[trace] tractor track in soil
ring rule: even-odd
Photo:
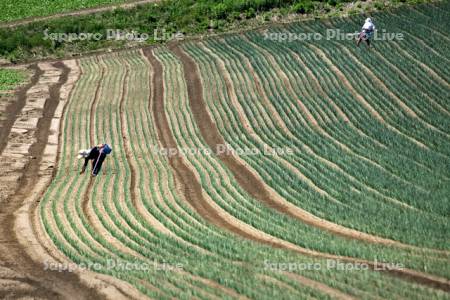
[[[28,91],[32,86],[36,85],[40,77],[44,72],[35,64],[33,64],[28,67],[28,70],[32,70],[34,74],[33,74],[29,83],[19,88],[15,94],[16,99],[11,102],[6,109],[4,113],[6,117],[6,120],[0,122],[0,154],[2,153],[7,144],[9,135],[12,127],[19,113],[20,113],[26,102],[26,96]]]
[[[196,177],[179,155],[172,155],[167,157],[170,165],[175,174],[176,181],[182,188],[186,200],[199,214],[209,222],[221,228],[224,228],[248,239],[254,240],[254,237],[221,217],[207,201],[202,194],[202,188]],[[164,108],[164,86],[162,74],[163,71],[161,63],[155,58],[150,48],[142,50],[154,69],[154,75],[150,84],[153,88],[153,94],[149,97],[153,97],[153,101],[150,101],[151,105],[150,110],[153,114],[159,139],[163,147],[167,149],[177,149],[177,144],[172,134]],[[271,245],[275,247],[280,247],[276,244]]]
[[[21,244],[17,235],[21,234],[15,228],[16,213],[27,199],[33,196],[30,192],[39,180],[39,169],[50,132],[50,125],[59,101],[61,88],[67,80],[70,69],[61,62],[52,65],[62,71],[59,81],[50,87],[50,95],[45,103],[43,115],[38,122],[35,134],[36,140],[29,149],[29,153],[32,158],[25,166],[22,171],[22,175],[18,182],[17,188],[14,194],[8,198],[2,205],[2,212],[0,216],[0,240],[9,242],[0,244],[0,264],[16,273],[30,286],[33,290],[0,290],[0,298],[26,296],[30,296],[45,299],[103,299],[97,291],[81,283],[80,279],[76,274],[68,272],[50,272],[44,270],[44,264],[36,262],[29,253],[32,249],[27,249]],[[31,83],[19,91],[17,109],[23,104],[26,98],[26,91],[36,83],[42,73],[35,66],[36,73],[33,77]],[[9,117],[15,118],[15,114]],[[33,218],[33,214],[28,217]],[[36,202],[33,206],[37,206]]]
[[[217,146],[225,143],[216,126],[210,117],[203,99],[202,85],[198,69],[194,61],[178,45],[168,47],[178,58],[182,63],[186,82],[190,106],[195,120],[202,136],[206,143],[212,150],[217,149]],[[260,182],[256,176],[236,159],[232,156],[224,154],[215,154],[227,167],[232,173],[239,185],[254,198],[259,200],[271,207],[288,215],[292,215],[292,213],[273,199],[270,193],[266,188],[263,182]],[[450,281],[432,276],[428,274],[406,269],[380,269],[378,265],[371,263],[368,265],[373,269],[382,271],[394,276],[442,290],[450,293]],[[153,110],[155,119],[158,118],[166,119],[156,123],[160,125],[158,131],[165,135],[168,140],[173,139],[170,143],[163,143],[163,147],[176,148],[176,144],[171,135],[169,126],[164,111],[163,87],[162,76],[155,76],[157,81],[162,82],[154,82],[153,85],[155,92],[161,95],[154,95],[157,108]],[[168,158],[172,161],[170,163],[175,172],[182,180],[185,191],[186,198],[191,198],[190,203],[191,201],[195,208],[202,205],[197,201],[191,197],[192,190],[201,189],[200,183],[196,181],[193,173],[182,161],[176,163],[172,162],[173,158]],[[217,218],[211,218],[207,211],[197,211],[209,221],[223,228],[228,229],[246,238],[267,244],[271,244],[264,240],[258,240],[252,235],[233,230],[233,224],[226,224],[229,226],[220,226],[224,224],[217,223]],[[155,74],[162,74],[162,67],[150,51],[144,51],[151,62],[155,67]],[[348,257],[342,257],[343,260],[357,262],[359,259]],[[285,248],[283,246],[274,242],[272,246]],[[201,190],[194,193],[200,193],[197,199],[201,199]],[[330,255],[323,252],[323,257],[327,257]],[[352,238],[358,238],[357,234]],[[199,207],[204,210],[206,207]],[[320,229],[325,225],[321,224]],[[163,141],[162,136],[159,137]],[[316,226],[319,224],[311,224]],[[180,172],[180,167],[183,168]]]

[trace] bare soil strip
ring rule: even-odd
[[[32,64],[34,65],[30,65],[28,69],[33,71],[33,75],[30,82],[17,90],[16,95],[16,100],[13,100],[10,104],[6,109],[5,113],[6,119],[0,123],[0,154],[2,153],[8,141],[8,136],[15,121],[19,113],[25,105],[26,99],[26,95],[29,89],[37,83],[39,79],[43,72],[36,64]]]
[[[54,19],[71,16],[80,16],[110,11],[114,10],[118,8],[123,9],[130,9],[140,5],[155,2],[159,2],[160,0],[137,0],[131,1],[121,4],[116,4],[79,10],[62,13],[55,14],[47,16],[37,17],[33,17],[5,23],[0,23],[0,28],[15,27],[35,22]]]
[[[173,191],[169,184],[169,179],[167,173],[167,169],[163,167],[157,167],[157,160],[162,160],[165,158],[154,156],[154,161],[147,165],[148,171],[143,173],[145,182],[152,182],[157,192],[155,197],[151,197],[152,193],[148,184],[144,188],[144,192],[150,196],[153,206],[164,215],[165,211],[170,211],[172,210],[166,202],[169,201],[177,207],[173,194],[178,192],[176,187]],[[177,230],[172,231],[152,215],[144,206],[142,199],[136,202],[138,205],[138,210],[146,220],[149,220],[151,226],[187,245],[205,254],[214,255],[211,251],[199,245],[192,243],[181,235],[179,235],[178,231],[189,233],[192,228],[190,224],[184,222],[179,224],[166,216],[162,217],[173,226],[177,228]],[[148,134],[153,138],[156,131],[152,132],[156,126],[152,117],[150,120],[146,115],[143,120],[147,119],[151,124],[144,122],[137,122],[135,132],[129,134],[142,137]],[[154,75],[154,70],[147,58],[141,49],[140,54],[145,62],[145,67],[149,69],[147,83],[148,87],[150,88],[149,84]],[[138,153],[134,153],[134,165],[141,156],[146,156],[148,150],[143,148],[141,143],[137,142],[140,149]],[[149,105],[148,100],[144,103],[139,103],[139,107],[134,108],[144,112]],[[184,214],[184,210],[178,207],[177,210],[177,215]],[[154,173],[153,179],[148,176],[148,173]],[[172,90],[177,95],[176,91],[175,85]],[[211,229],[203,224],[204,229]],[[158,208],[157,201],[162,206]],[[158,187],[161,183],[162,188]],[[143,107],[145,103],[147,107]],[[148,91],[150,95],[151,90]],[[196,219],[190,219],[194,221]]]
[[[218,226],[218,227],[225,228],[249,239],[253,239],[253,236],[224,220],[208,202],[203,196],[201,187],[194,174],[187,166],[182,158],[176,154],[169,157],[169,163],[176,175],[177,183],[181,185],[186,199],[191,206],[202,216],[209,222]],[[144,54],[152,65],[154,69],[154,74],[152,82],[150,83],[153,89],[153,97],[151,110],[156,124],[158,135],[163,147],[167,149],[177,149],[177,145],[170,128],[164,108],[164,87],[162,74],[163,70],[161,64],[154,56],[151,49],[144,49]]]
[[[170,165],[174,171],[177,184],[181,186],[182,190],[187,201],[206,221],[248,239],[273,246],[272,247],[293,249],[300,253],[306,253],[314,255],[314,252],[280,240],[253,229],[249,229],[238,221],[220,210],[214,202],[210,203],[204,196],[199,181],[199,175],[190,169],[181,157],[177,155],[168,156]],[[144,54],[152,65],[154,69],[154,74],[151,85],[153,89],[153,97],[150,101],[154,119],[157,126],[158,136],[163,147],[167,149],[177,149],[177,145],[171,132],[170,127],[164,108],[164,89],[162,73],[163,71],[161,63],[153,56],[152,49],[144,49]]]
[[[198,181],[194,179],[194,173],[187,167],[180,157],[169,157],[173,169],[182,180],[188,200],[199,213],[212,223],[236,233],[246,238],[281,248],[290,249],[302,254],[328,258],[332,257],[354,262],[360,260],[347,257],[340,257],[309,250],[287,243],[281,243],[274,239],[274,243],[270,243],[265,239],[261,239],[241,230],[236,230],[236,226],[222,220],[216,211],[211,211],[214,207],[205,207],[210,205],[204,201],[197,201],[203,199]],[[204,103],[202,86],[199,72],[195,63],[178,45],[173,45],[170,50],[182,61],[187,84],[190,107],[198,127],[205,141],[215,154],[217,145],[225,143],[209,114]],[[257,177],[234,157],[229,155],[216,154],[232,173],[242,188],[253,197],[282,212],[292,216],[292,211],[282,203],[273,198],[273,195]],[[351,238],[377,243],[400,246],[413,247],[409,245],[404,245],[396,241],[384,239],[337,225],[312,215],[305,211],[301,218],[305,223]],[[155,119],[164,119],[157,122],[159,133],[164,146],[176,148],[176,144],[171,134],[164,110],[163,96],[164,88],[161,76],[155,76],[154,86],[156,95],[154,96],[160,101],[155,101],[154,114]],[[391,274],[450,292],[450,280],[407,269],[387,269],[382,270]],[[144,52],[155,67],[156,74],[162,73],[162,68],[149,49]],[[376,263],[364,261],[374,269],[383,269]]]
[[[267,244],[279,248],[284,248],[283,243],[274,238],[269,238],[265,235],[259,236],[246,228],[237,224],[227,216],[222,213],[204,197],[199,181],[198,176],[187,166],[182,157],[173,155],[168,157],[170,166],[175,173],[175,178],[180,186],[188,203],[204,218],[210,223],[234,233],[245,238]],[[163,147],[167,149],[176,149],[177,145],[172,134],[164,108],[164,91],[163,78],[162,74],[163,70],[161,63],[155,57],[151,50],[147,48],[144,53],[154,69],[154,75],[150,84],[153,90],[153,97],[150,101],[159,139]],[[293,248],[301,248],[292,245]]]
[[[64,114],[68,100],[74,84],[78,80],[79,76],[78,66],[75,61],[67,61],[63,63],[71,69],[67,82],[61,87],[60,94],[60,100],[51,123],[51,134],[49,135],[40,166],[39,179],[30,194],[34,196],[27,199],[21,208],[16,212],[16,232],[20,232],[19,239],[22,244],[35,261],[53,263],[72,263],[56,247],[48,236],[43,227],[40,219],[40,215],[37,207],[47,187],[53,179],[54,171],[51,167],[58,165],[59,157],[58,145],[61,129],[61,119]],[[105,275],[93,273],[89,271],[75,271],[80,277],[82,284],[86,286],[91,287],[101,293],[115,299],[129,299],[130,295],[137,294],[132,286],[116,279]]]
[[[44,152],[51,129],[50,128],[52,119],[59,101],[59,96],[60,88],[67,80],[69,69],[61,63],[56,63],[54,66],[61,70],[62,73],[57,83],[50,86],[49,92],[50,96],[46,101],[43,114],[37,124],[37,128],[35,134],[36,140],[29,149],[29,154],[35,157],[27,163],[22,171],[22,176],[15,194],[8,199],[2,206],[2,214],[0,214],[0,240],[9,240],[9,243],[0,243],[0,259],[3,265],[17,272],[33,288],[24,294],[30,297],[63,299],[68,297],[68,295],[78,299],[101,299],[102,297],[93,289],[83,285],[76,274],[65,272],[49,272],[44,270],[43,264],[35,261],[28,252],[31,249],[25,249],[19,240],[18,236],[22,232],[16,232],[15,224],[16,212],[26,200],[33,196],[31,193],[39,178],[40,161],[42,161]],[[16,296],[16,291],[12,290],[0,291],[0,297],[12,297]],[[24,295],[22,290],[17,295]]]
[[[129,105],[128,109],[133,110],[132,104],[126,102],[131,101],[132,94],[129,93],[129,88],[130,82],[133,78],[129,74],[131,69],[134,67],[123,57],[123,62],[125,65],[125,78],[122,89],[119,107],[120,115],[120,128],[123,141],[123,146],[125,151],[126,161],[130,169],[130,185],[131,201],[139,214],[155,229],[176,239],[182,243],[186,243],[191,247],[197,247],[182,239],[166,227],[150,213],[145,208],[139,196],[139,187],[136,183],[139,179],[138,164],[138,160],[132,150],[131,146],[132,140],[128,133],[128,127],[127,118],[130,118],[127,115],[125,105]],[[154,234],[144,227],[143,224],[137,223],[141,228],[141,229],[146,231],[150,234]],[[135,136],[142,136],[142,132],[138,132]],[[204,249],[198,248],[201,252]],[[146,182],[150,179],[146,178]],[[149,190],[147,195],[150,195]],[[126,206],[125,209],[129,210]]]
[[[128,164],[130,168],[131,174],[130,178],[131,198],[132,202],[135,207],[138,200],[138,195],[136,192],[138,189],[136,182],[136,178],[138,178],[137,166],[135,161],[133,160],[129,137],[127,133],[126,126],[127,126],[125,104],[126,100],[129,95],[128,91],[131,79],[130,74],[131,67],[129,63],[126,59],[121,60],[125,66],[125,71],[123,72],[123,76],[120,83],[121,89],[119,99],[120,125],[120,132],[117,134],[121,134],[124,139],[123,143],[124,147],[126,160],[123,164]],[[115,241],[113,237],[110,237],[111,243],[123,253],[127,253],[145,261],[147,258],[143,256],[138,252],[133,250],[126,245],[121,244],[121,242]],[[162,229],[157,227],[156,229],[172,233],[156,220],[150,225],[162,227]],[[205,293],[207,298],[213,298],[213,295],[209,294],[194,286],[190,286],[191,289],[196,290],[200,293]],[[110,236],[110,233],[98,227],[97,231],[109,236]],[[191,274],[184,272],[180,272],[185,277],[193,276]],[[124,222],[123,226],[131,230],[135,230]],[[206,279],[201,279],[203,283],[207,282],[212,286],[211,282]],[[147,230],[143,226],[143,224],[135,223],[142,228],[140,229]],[[108,216],[107,211],[101,212],[106,216]],[[114,214],[120,217],[116,210]],[[123,209],[130,211],[127,207],[124,207]],[[123,228],[117,228],[120,232]],[[217,282],[215,286],[220,286]],[[196,277],[197,281],[200,277]],[[102,97],[103,101],[106,98]],[[99,209],[102,210],[101,206]],[[150,234],[152,233],[146,231]]]

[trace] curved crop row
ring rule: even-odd
[[[402,52],[392,51],[398,48],[409,53],[417,49],[410,41],[379,45],[372,54],[386,64],[372,66],[373,58],[363,57],[346,42],[324,41],[309,45],[271,41],[258,32],[250,32],[244,35],[210,39],[167,48],[135,50],[83,58],[78,61],[81,72],[63,114],[57,171],[40,204],[40,212],[43,228],[56,246],[74,263],[101,265],[95,271],[123,280],[151,298],[165,299],[258,298],[343,298],[447,298],[440,289],[448,291],[448,224],[446,217],[449,174],[445,165],[450,156],[448,134],[447,72],[439,65],[446,60],[445,45],[437,49],[432,62],[425,60],[423,54],[411,54],[411,60],[423,62],[422,70],[399,58]],[[79,175],[80,163],[76,158],[76,151],[104,142],[112,144],[114,151],[107,159],[100,176]],[[324,30],[330,25],[345,27],[338,19],[325,24],[312,23],[271,28],[268,32],[308,32]],[[369,268],[358,271],[328,267],[333,261],[368,264]],[[256,149],[257,153],[219,154],[215,146],[226,143],[235,149]],[[112,261],[130,262],[147,268],[120,269],[109,266]],[[400,263],[404,267],[384,272],[373,271],[386,263]],[[288,148],[293,152],[275,155],[272,151]],[[426,31],[409,32],[418,39]],[[414,88],[425,96],[424,104]]]

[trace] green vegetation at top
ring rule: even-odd
[[[0,92],[13,89],[18,85],[25,79],[25,75],[22,71],[7,69],[0,69]]]
[[[33,17],[38,17],[65,12],[72,10],[76,10],[94,7],[104,5],[122,3],[127,1],[123,0],[72,0],[68,1],[64,0],[23,0],[19,1],[0,1],[0,10],[3,12],[0,15],[0,22],[4,22]]]
[[[305,14],[322,15],[337,12],[345,7],[344,0],[312,1],[308,0],[229,0],[225,1],[209,0],[167,0],[159,3],[143,4],[131,9],[120,9],[89,15],[66,17],[36,22],[11,29],[7,28],[0,29],[0,56],[13,62],[50,56],[55,57],[65,57],[69,55],[106,48],[120,48],[139,43],[120,40],[114,40],[108,39],[107,30],[111,29],[148,34],[147,44],[160,43],[168,40],[155,38],[155,30],[169,34],[180,32],[186,35],[194,35],[233,30],[240,30],[262,24],[284,16],[296,14]],[[80,39],[69,41],[60,39],[56,41],[48,39],[45,33],[49,34],[88,33],[100,35],[101,39]],[[377,7],[372,3],[358,2],[354,9],[353,13],[361,13],[364,9]]]
[[[350,5],[346,5],[347,0],[322,0],[318,1],[308,0],[197,0],[162,0],[161,2],[138,5],[131,9],[117,9],[100,13],[66,17],[38,21],[13,28],[0,28],[0,56],[12,62],[51,57],[60,58],[101,49],[115,49],[142,44],[142,41],[132,41],[124,39],[113,39],[108,33],[108,29],[127,33],[134,32],[138,38],[146,34],[145,44],[164,43],[176,33],[182,33],[187,36],[216,33],[253,28],[274,20],[300,18],[305,14],[316,17],[331,16],[338,16],[344,14],[358,14],[398,6],[400,2],[413,3],[424,2],[428,0],[378,0],[369,2],[357,1]],[[8,15],[24,6],[33,11],[40,9],[46,9],[50,12],[51,8],[59,5],[52,3],[44,6],[40,0],[39,5],[31,5],[38,0],[29,0],[22,2],[18,2],[13,9],[10,4],[0,4],[0,9]],[[60,6],[86,7],[88,3],[113,3],[124,2],[117,0],[82,0],[69,2]],[[66,34],[78,35],[76,39],[56,38]],[[96,38],[81,38],[79,34],[90,34]]]

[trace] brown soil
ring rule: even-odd
[[[10,102],[4,113],[7,119],[0,121],[0,153],[2,153],[7,144],[9,135],[12,127],[17,117],[17,116],[25,105],[27,92],[32,87],[37,83],[40,77],[43,73],[36,64],[32,64],[34,65],[30,65],[28,69],[33,71],[33,75],[31,78],[31,82],[23,86],[16,92],[16,100]]]
[[[29,154],[34,158],[27,163],[22,171],[22,175],[18,183],[18,187],[15,193],[2,204],[0,218],[0,241],[0,261],[1,265],[13,271],[19,277],[21,282],[28,284],[29,288],[25,289],[0,289],[0,298],[17,297],[26,297],[60,299],[99,299],[103,298],[94,290],[82,284],[78,276],[68,272],[50,272],[44,270],[44,265],[37,262],[28,254],[28,249],[24,249],[17,236],[15,229],[15,213],[30,196],[29,194],[38,179],[39,165],[41,161],[50,131],[51,120],[59,101],[59,92],[61,87],[67,80],[69,69],[61,63],[56,63],[54,66],[62,70],[62,74],[57,84],[51,86],[49,98],[46,102],[42,118],[39,120],[35,134],[37,141],[29,148]],[[32,84],[18,93],[20,97],[25,97],[26,91],[37,82],[41,72],[37,72],[38,76],[33,76]]]
[[[79,16],[111,11],[118,8],[125,9],[130,9],[142,4],[145,4],[154,2],[158,2],[161,0],[136,0],[134,1],[129,1],[125,3],[121,4],[106,5],[104,6],[84,9],[62,13],[55,14],[47,16],[37,17],[32,17],[15,21],[0,24],[0,28],[15,27],[35,22],[54,19],[71,16]]]
[[[318,257],[336,258],[336,256],[328,255],[323,255],[315,251],[309,250],[271,236],[252,227],[233,217],[224,211],[214,202],[203,196],[201,189],[199,175],[191,170],[188,162],[184,162],[180,156],[169,156],[169,163],[174,171],[177,185],[181,187],[180,191],[190,205],[205,219],[210,223],[234,233],[244,238],[274,247],[292,250],[298,253]],[[159,139],[163,147],[168,148],[173,148],[177,147],[175,141],[168,123],[164,108],[164,93],[162,73],[163,71],[161,64],[154,56],[148,47],[143,53],[154,67],[154,76],[151,85],[154,90],[153,98],[150,101],[158,131]]]
[[[226,144],[219,132],[216,125],[212,120],[203,101],[203,93],[201,80],[195,62],[178,47],[172,47],[171,49],[183,62],[190,104],[192,112],[202,136],[207,144],[225,164],[230,170],[239,184],[243,187],[246,192],[250,194],[253,198],[261,200],[270,206],[278,210],[283,211],[285,207],[282,207],[272,200],[263,183],[258,180],[247,168],[236,160],[233,156],[225,154],[217,154],[217,145],[224,145]]]
[[[254,239],[253,236],[242,230],[233,224],[222,218],[203,196],[202,189],[193,172],[187,166],[181,156],[173,155],[169,157],[169,163],[175,174],[177,183],[182,186],[185,198],[192,207],[203,217],[209,222],[221,228],[225,228],[240,235],[249,239]],[[154,69],[154,77],[150,84],[153,90],[153,100],[150,101],[152,104],[151,110],[155,121],[159,139],[165,149],[177,149],[177,145],[171,131],[164,108],[164,88],[162,72],[163,72],[161,63],[153,56],[152,49],[144,49],[144,54],[152,65]]]

